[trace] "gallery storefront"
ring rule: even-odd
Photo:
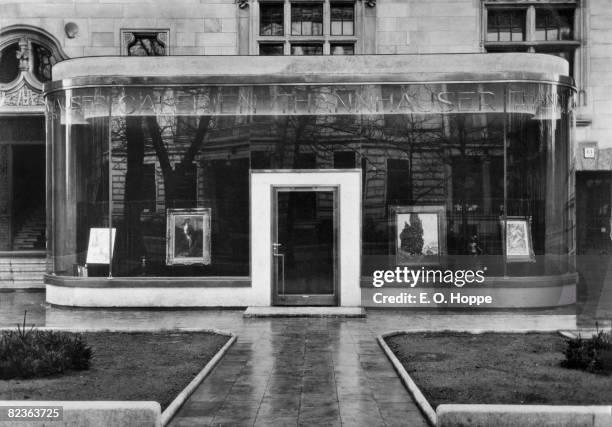
[[[572,88],[565,61],[548,55],[522,54],[317,57],[232,57],[82,58],[65,61],[54,66],[54,81],[46,85],[47,122],[48,242],[51,270],[46,277],[48,303],[81,306],[219,306],[318,305],[402,307],[470,305],[467,296],[491,297],[486,307],[545,307],[575,303],[572,131]],[[406,295],[428,291],[432,298],[412,300]]]

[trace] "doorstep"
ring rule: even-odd
[[[247,308],[243,314],[243,317],[328,317],[366,318],[366,312],[363,307],[335,307],[291,306],[252,306]]]

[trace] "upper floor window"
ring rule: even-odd
[[[282,36],[284,33],[284,25],[283,10],[284,8],[282,3],[262,3],[260,6],[260,35],[265,36]]]
[[[356,33],[357,23],[357,9],[363,7],[362,2],[321,0],[317,1],[269,1],[263,0],[255,4],[259,9],[258,19],[254,46],[255,53],[263,55],[352,55],[358,51],[359,40]]]
[[[498,10],[488,10],[487,25],[487,41],[501,42],[514,41],[525,41],[526,15],[526,10],[508,10],[504,9]]]
[[[323,4],[307,4],[291,3],[291,35],[304,35],[308,36],[312,35],[319,36],[323,35]]]
[[[340,3],[331,3],[330,10],[331,8],[331,35],[333,36],[344,35],[349,36],[354,34],[354,4]]]
[[[573,38],[574,9],[548,9],[536,8],[535,37],[536,40],[545,41],[572,40]]]
[[[570,67],[570,75],[575,77],[574,66],[576,50],[580,45],[577,35],[576,27],[578,10],[576,4],[571,0],[566,3],[548,2],[540,1],[528,2],[524,1],[518,2],[507,1],[503,3],[484,0],[484,7],[485,32],[484,45],[487,52],[526,52],[551,54],[568,60]]]

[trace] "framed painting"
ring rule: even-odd
[[[86,259],[86,264],[109,264],[112,258],[112,254],[115,242],[116,228],[108,229],[110,228],[90,228],[87,254]]]
[[[193,209],[167,209],[166,265],[209,265],[211,262],[211,208],[195,208]]]
[[[535,256],[532,245],[531,224],[530,218],[520,217],[508,217],[505,220],[501,218],[502,231],[504,239],[505,249],[505,253],[507,262],[535,262]]]
[[[396,256],[396,265],[424,265],[439,264],[442,255],[446,255],[446,229],[445,206],[438,205],[434,206],[392,206],[390,218],[393,222],[392,230],[393,230],[392,243]]]

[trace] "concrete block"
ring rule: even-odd
[[[448,16],[452,17],[469,16],[477,16],[479,12],[479,8],[472,5],[471,1],[448,1],[444,2],[438,2],[431,4],[431,16]]]
[[[120,33],[120,29],[154,29],[158,28],[163,29],[169,27],[163,27],[158,24],[156,19],[150,18],[137,18],[133,19],[114,19],[112,26],[116,33]]]
[[[378,45],[377,48],[377,54],[396,54],[397,52],[397,47],[394,45]]]
[[[418,27],[419,31],[443,30],[447,30],[451,20],[451,18],[444,16],[445,17],[427,16],[423,16],[418,18]]]
[[[612,44],[612,29],[608,28],[602,29],[593,28],[589,31],[591,46],[596,46],[594,45],[601,44],[608,45]]]
[[[73,2],[68,2],[61,4],[49,4],[42,2],[44,3],[36,3],[20,4],[20,10],[21,16],[25,18],[26,17],[57,18],[76,17],[76,7]]]
[[[437,417],[437,427],[454,427],[470,425],[476,427],[494,426],[499,427],[509,426],[536,427],[550,426],[561,427],[590,427],[608,425],[612,422],[612,406],[564,406],[542,405],[460,405],[448,404],[446,405],[439,405],[436,411]]]
[[[377,43],[380,45],[403,45],[406,41],[406,32],[400,31],[378,31],[377,34]]]
[[[406,31],[413,31],[417,30],[419,21],[419,18],[410,17],[408,18],[404,17],[400,17],[398,18],[397,19],[397,30]]]
[[[218,18],[205,18],[204,20],[204,24],[203,31],[207,33],[216,33],[221,32],[221,20]]]
[[[224,32],[229,32],[236,33],[237,31],[237,20],[234,18],[224,18],[222,19],[221,20],[221,31]]]
[[[174,14],[171,16],[166,13],[165,14],[166,10],[161,11],[163,4],[124,3],[122,6],[122,16],[125,18],[155,18],[159,16],[164,16],[168,18],[175,17]],[[179,7],[180,10],[184,9]],[[171,3],[175,5],[175,2]]]
[[[408,40],[408,43],[405,45],[397,46],[395,47],[396,49],[395,53],[400,54],[413,54],[417,53],[417,46],[411,45]],[[408,33],[407,37],[409,40],[409,35]]]
[[[228,46],[235,45],[237,42],[235,34],[231,33],[196,33],[196,45],[201,46]]]
[[[205,49],[204,47],[192,46],[175,46],[177,47],[172,47],[171,52],[172,55],[203,55],[207,53],[205,53]]]
[[[406,17],[410,16],[409,9],[409,2],[379,2],[376,7],[377,9],[377,17],[383,18],[386,17]]]
[[[21,17],[21,11],[18,3],[10,3],[6,4],[0,4],[0,16],[4,18],[12,18],[10,17],[16,18]]]
[[[612,58],[603,58],[599,57],[595,58],[592,57],[590,60],[591,70],[594,72],[608,72],[612,71]],[[608,79],[612,81],[612,78]]]
[[[118,4],[109,4],[105,3],[99,4],[90,4],[86,3],[84,4],[77,2],[76,5],[76,12],[75,16],[85,18],[95,17],[102,18],[122,18],[122,6]]]
[[[591,59],[592,58],[605,58],[612,62],[612,44],[606,45],[602,44],[598,44],[596,45],[591,47],[590,52]]]
[[[169,28],[172,30],[179,32],[192,32],[190,33],[202,32],[204,27],[203,20],[202,18],[195,18],[193,19],[175,19],[161,18],[157,19],[156,24],[158,28]]]
[[[96,47],[111,47],[116,45],[115,38],[115,32],[91,32],[91,46]]]
[[[177,32],[176,35],[174,44],[178,47],[189,46],[194,47],[192,46],[196,46],[195,41],[195,33],[194,33]]]
[[[236,55],[238,54],[237,50],[237,46],[222,46],[221,49],[221,55]]]
[[[13,406],[27,407],[31,406],[58,407],[63,407],[63,420],[49,423],[55,426],[112,426],[139,427],[146,426],[161,427],[161,409],[158,402],[143,402],[97,401],[0,401],[0,406]],[[33,427],[41,425],[39,421],[20,421],[19,425],[25,427]],[[7,421],[0,421],[0,427],[14,425],[14,423]]]
[[[114,27],[116,20],[109,18],[89,18],[89,30],[92,32],[108,32],[112,29],[114,32]]]
[[[591,15],[589,22],[589,29],[609,29],[610,20],[612,20],[612,8],[608,8],[608,13],[603,13],[596,15]]]
[[[114,47],[97,47],[85,46],[83,49],[83,56],[105,56],[118,55],[120,54],[119,50],[120,50],[118,46]]]
[[[376,27],[377,31],[395,31],[399,29],[398,26],[398,19],[393,17],[386,17],[382,18],[378,18],[376,22]]]

